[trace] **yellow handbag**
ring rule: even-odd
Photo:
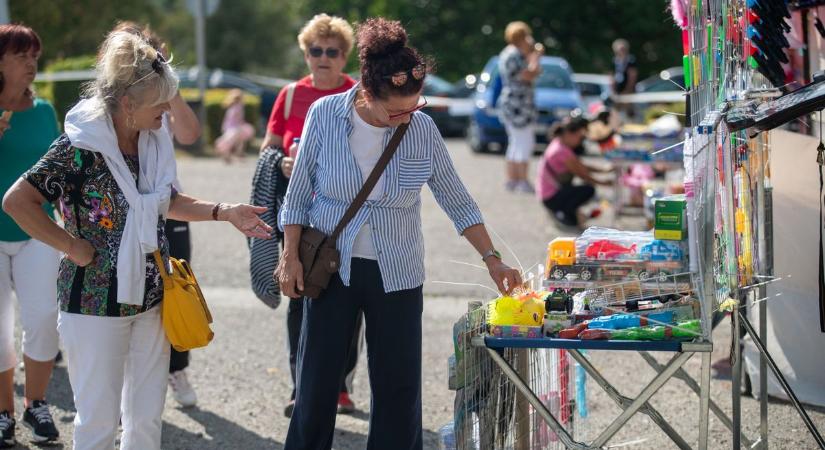
[[[171,274],[167,270],[167,266],[163,264],[162,258],[159,251],[154,251],[154,257],[163,281],[164,293],[162,308],[162,320],[166,335],[175,350],[184,351],[208,345],[214,335],[210,327],[212,317],[194,274],[186,261],[170,257],[169,261],[172,268]]]

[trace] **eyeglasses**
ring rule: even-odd
[[[340,55],[341,51],[339,48],[329,47],[325,49],[321,47],[310,47],[308,50],[309,55],[315,58],[320,58],[324,54],[331,59],[335,59]]]
[[[421,96],[418,103],[414,108],[407,110],[403,112],[392,114],[387,113],[389,120],[393,120],[406,115],[411,114],[425,107],[428,103],[426,97]]]
[[[424,64],[420,64],[407,71],[401,71],[382,77],[391,80],[393,85],[397,87],[403,86],[409,79],[409,75],[416,80],[422,80],[426,74],[426,67]]]

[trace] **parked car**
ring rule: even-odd
[[[671,67],[660,72],[660,73],[647,78],[637,83],[635,89],[637,93],[668,92],[683,92],[685,87],[684,73],[682,67]]]
[[[537,142],[547,142],[547,130],[551,124],[568,115],[573,111],[582,107],[582,99],[572,79],[572,71],[567,61],[560,57],[545,56],[541,58],[542,73],[535,81],[535,101],[539,114],[538,125],[536,129]],[[492,144],[498,144],[503,152],[508,140],[504,128],[497,116],[496,103],[500,88],[495,85],[501,81],[498,75],[498,57],[494,56],[488,61],[479,77],[474,96],[475,104],[467,129],[467,139],[474,152],[489,152]]]
[[[221,88],[230,89],[237,88],[249,93],[260,98],[260,115],[264,125],[268,119],[277,95],[278,91],[254,82],[236,72],[220,69],[213,69],[208,71],[206,79],[206,88]],[[180,86],[186,88],[197,88],[197,83],[198,71],[196,67],[178,70],[178,74],[180,81]]]
[[[440,77],[429,73],[425,79],[423,90],[423,94],[427,99],[428,105],[422,110],[432,118],[443,136],[458,136],[462,135],[467,124],[468,116],[459,114],[455,110],[454,105],[459,99],[454,85]]]
[[[598,104],[603,104],[609,99],[611,87],[610,86],[611,77],[609,75],[597,74],[581,74],[575,73],[572,78],[582,98],[584,111],[590,111],[591,105]]]
[[[428,104],[421,110],[431,117],[443,136],[455,136],[463,134],[468,117],[453,113],[453,106],[456,100],[456,91],[453,84],[438,76],[433,74],[428,74],[425,78],[422,94],[426,97]],[[354,80],[360,80],[360,73],[354,72],[349,74]]]

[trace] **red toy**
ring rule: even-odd
[[[585,256],[588,258],[598,260],[617,260],[623,255],[628,255],[636,252],[636,244],[626,247],[616,244],[609,240],[597,240],[590,244],[585,251]]]

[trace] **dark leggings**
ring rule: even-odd
[[[191,245],[189,225],[188,222],[183,222],[167,219],[165,226],[165,232],[169,245],[170,256],[179,259],[183,259],[191,262]],[[172,348],[170,362],[169,373],[183,370],[189,366],[189,351],[179,352]]]
[[[575,226],[579,225],[578,218],[576,213],[579,207],[593,198],[595,194],[595,190],[593,186],[589,185],[576,185],[564,184],[556,194],[552,197],[543,201],[544,205],[554,214],[556,218],[564,224],[570,226]]]

